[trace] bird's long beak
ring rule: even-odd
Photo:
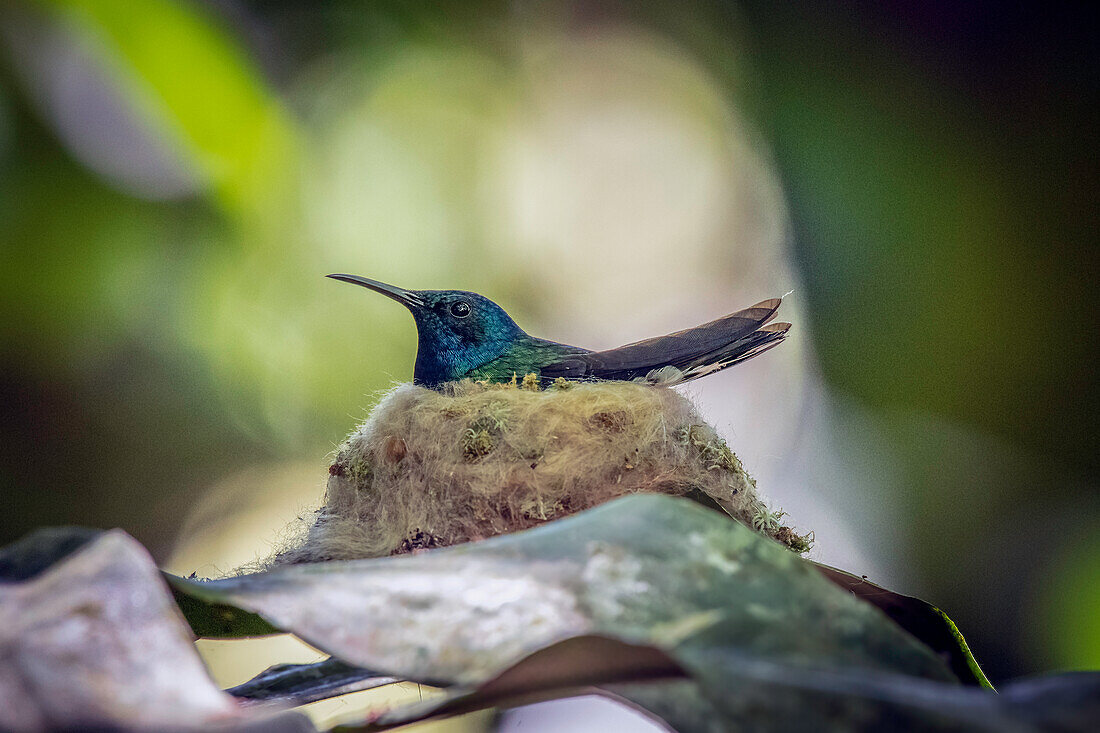
[[[401,303],[407,307],[424,307],[424,301],[417,293],[370,279],[354,275],[342,274],[329,274],[327,277],[368,288]]]

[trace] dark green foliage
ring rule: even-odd
[[[383,730],[417,721],[597,689],[635,704],[683,733],[795,730],[808,723],[823,731],[934,730],[1027,733],[1040,730],[1087,731],[1100,712],[1100,674],[1063,675],[1006,685],[1001,696],[977,686],[983,679],[956,630],[938,610],[804,560],[715,511],[673,498],[641,494],[525,532],[414,556],[298,566],[211,582],[167,576],[180,608],[195,629],[220,636],[289,631],[338,657],[310,665],[279,665],[228,691],[240,700],[294,706],[407,678],[449,687],[446,697],[394,710],[340,730]],[[21,612],[29,590],[66,572],[65,592],[84,599],[73,613],[91,623],[89,638],[126,638],[135,622],[154,624],[182,667],[196,668],[180,643],[178,617],[154,605],[167,599],[167,589],[138,545],[122,534],[57,529],[0,552],[10,575],[24,580],[0,585],[0,610],[29,631],[15,643],[52,644],[51,627]],[[57,668],[97,712],[95,720],[128,731],[170,708],[144,712],[119,705],[101,672],[95,686],[83,686],[80,670],[90,663],[112,671],[112,684],[159,685],[138,700],[179,706],[184,693],[172,676],[125,672],[170,662],[168,656],[130,657],[133,667],[121,666],[97,643],[67,648],[66,664]],[[293,715],[270,718],[228,704],[201,682],[186,683],[197,707],[170,713],[181,731],[201,728],[213,712],[229,730],[312,730],[303,717]],[[970,672],[962,686],[935,652],[967,655]],[[116,610],[125,598],[133,615],[87,614],[92,603]],[[934,652],[876,609],[876,605],[935,646]],[[9,678],[0,678],[0,701],[10,699]],[[57,716],[55,724],[89,721]],[[34,563],[32,546],[44,553]]]

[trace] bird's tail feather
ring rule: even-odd
[[[731,367],[773,348],[783,341],[791,327],[791,323],[777,322],[765,326],[715,352],[696,359],[693,363],[680,369],[682,375],[678,383],[684,382]]]
[[[782,300],[774,297],[700,326],[604,351],[572,354],[553,364],[543,367],[540,375],[545,382],[556,378],[629,380],[675,384],[697,378],[744,361],[780,343],[790,327],[789,323],[767,324],[774,319]]]

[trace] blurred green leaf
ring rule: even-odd
[[[1042,649],[1038,650],[1054,668],[1084,670],[1100,668],[1100,524],[1085,522],[1065,532],[1062,546],[1046,560],[1041,582],[1035,590],[1038,621],[1042,628]]]
[[[219,201],[231,212],[257,214],[270,210],[279,195],[297,146],[295,127],[245,51],[209,12],[197,3],[166,0],[34,0],[38,4],[55,11],[106,44],[112,56],[104,61],[110,64],[140,116],[169,140],[179,141],[187,157],[209,184]]]

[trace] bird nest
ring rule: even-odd
[[[529,528],[634,493],[658,493],[689,497],[726,511],[731,517],[801,553],[809,549],[809,538],[781,524],[782,512],[770,512],[756,492],[756,484],[722,438],[701,419],[691,402],[670,388],[623,382],[571,383],[562,380],[543,390],[534,374],[521,381],[498,385],[463,380],[439,392],[406,383],[392,390],[339,450],[330,468],[324,505],[308,518],[288,547],[268,561],[277,564],[384,556],[461,543]]]

